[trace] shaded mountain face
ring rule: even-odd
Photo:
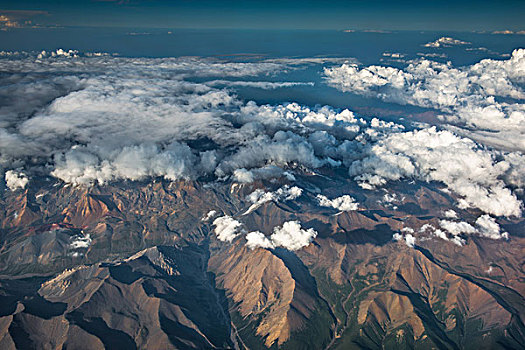
[[[495,240],[473,234],[460,234],[465,244],[435,238],[435,229],[425,238],[424,229],[439,226],[455,199],[434,185],[422,183],[400,183],[390,188],[386,200],[383,193],[364,191],[345,178],[329,171],[316,174],[296,171],[296,180],[260,181],[249,184],[226,182],[212,184],[195,181],[126,182],[94,187],[56,186],[48,180],[22,190],[5,192],[1,201],[0,296],[0,348],[159,348],[255,348],[412,348],[471,349],[520,348],[524,342],[523,257],[523,221],[501,220],[511,238]],[[360,206],[347,206],[348,211],[322,205],[318,197],[320,186],[327,199],[349,194]],[[300,249],[283,239],[286,233],[316,233]],[[231,240],[220,239],[218,218],[230,217],[236,224],[228,226]],[[267,247],[250,237],[256,231],[267,240]],[[414,245],[409,242],[410,230],[422,232]],[[285,231],[288,222],[299,222],[299,231]],[[477,210],[463,210],[461,217],[479,217]],[[303,190],[294,194],[293,186]]]

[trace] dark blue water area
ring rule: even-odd
[[[462,32],[427,32],[405,31],[381,33],[329,31],[287,30],[215,30],[120,28],[69,28],[52,28],[19,29],[0,32],[0,50],[18,51],[22,50],[27,51],[52,50],[57,48],[74,49],[84,52],[100,51],[119,54],[123,56],[141,57],[218,56],[229,59],[253,59],[275,57],[354,57],[364,64],[377,64],[385,52],[405,54],[407,58],[420,57],[416,54],[444,54],[448,57],[440,60],[450,60],[455,65],[465,65],[474,63],[483,58],[503,58],[500,54],[510,54],[514,48],[525,47],[525,35],[499,35]],[[427,48],[422,46],[426,43],[435,40],[442,36],[448,36],[472,43],[461,47],[439,48]],[[487,48],[487,50],[471,51],[465,49]]]

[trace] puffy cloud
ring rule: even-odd
[[[12,28],[17,28],[21,27],[20,23],[14,20],[6,15],[2,14],[0,14],[0,30],[6,30]]]
[[[404,236],[404,237],[406,245],[412,248],[414,247],[416,240],[416,238],[411,234],[409,233]]]
[[[162,150],[153,144],[148,145],[128,146],[113,152],[102,151],[105,157],[101,158],[100,153],[92,153],[84,147],[74,147],[64,155],[59,156],[55,160],[56,167],[52,175],[66,182],[78,184],[89,184],[95,182],[103,184],[116,179],[140,180],[149,177],[156,177],[160,176],[170,180],[187,179],[192,177],[196,158],[188,146],[177,142],[173,142]]]
[[[356,159],[364,140],[376,139],[389,132],[403,130],[401,125],[376,119],[369,121],[356,117],[350,110],[339,111],[329,107],[310,108],[293,103],[273,106],[240,101],[230,90],[185,80],[197,77],[219,77],[267,76],[305,65],[324,63],[319,60],[277,60],[248,63],[192,58],[147,59],[143,58],[123,58],[104,55],[88,55],[66,50],[34,57],[30,55],[4,61],[5,69],[14,73],[4,80],[9,82],[9,89],[0,91],[9,103],[0,108],[5,116],[0,123],[1,166],[10,168],[39,163],[40,169],[51,169],[50,174],[68,183],[81,184],[105,183],[120,180],[137,180],[149,177],[161,177],[172,180],[214,175],[222,180],[232,175],[235,181],[243,182],[285,176],[292,181],[295,177],[286,169],[290,164],[312,168],[347,165]]]
[[[252,203],[253,203],[243,215],[246,215],[252,212],[264,204],[271,201],[275,202],[293,200],[297,198],[302,194],[303,190],[296,186],[291,187],[286,185],[273,192],[266,192],[263,190],[257,189],[245,198]]]
[[[252,172],[244,168],[239,168],[241,169],[235,169],[233,172],[233,178],[236,182],[243,183],[249,183],[254,182],[255,178]]]
[[[428,224],[424,224],[419,230],[419,233],[429,233],[433,236],[442,239],[446,241],[449,241],[459,246],[462,246],[466,244],[466,241],[458,235],[452,235],[451,239],[447,236],[446,232],[440,229],[436,228],[432,225]],[[445,226],[449,226],[450,227],[454,230],[458,229],[454,224],[454,223],[451,224],[445,223]]]
[[[437,181],[443,183],[463,198],[460,203],[463,207],[473,206],[493,215],[520,216],[522,204],[506,185],[502,178],[506,176],[510,163],[497,160],[495,155],[480,148],[471,140],[464,138],[460,138],[448,131],[438,131],[433,127],[427,129],[391,134],[378,142],[369,146],[365,153],[366,157],[353,163],[349,169],[349,173],[367,189],[383,185],[389,180],[399,180],[405,178],[414,178],[424,181]]]
[[[444,211],[443,215],[447,218],[457,219],[458,217],[458,216],[457,212],[451,209]]]
[[[340,110],[325,106],[308,107],[293,103],[259,105],[239,99],[228,85],[225,89],[213,79],[243,83],[268,82],[268,77],[312,64],[326,64],[321,59],[269,60],[247,63],[195,58],[123,58],[104,55],[89,55],[61,50],[69,55],[17,56],[2,58],[6,73],[0,80],[7,88],[0,91],[0,99],[7,101],[1,108],[0,135],[0,167],[7,169],[23,168],[27,175],[47,173],[69,183],[88,184],[161,177],[170,180],[199,178],[242,182],[283,177],[295,181],[292,169],[315,169],[323,167],[348,167],[350,175],[366,188],[373,189],[388,182],[407,178],[441,182],[460,196],[460,208],[473,206],[493,215],[519,215],[521,203],[516,196],[523,186],[525,162],[521,153],[498,152],[481,147],[456,133],[434,129],[406,131],[404,126],[376,118],[364,119],[346,109]],[[329,70],[330,81],[352,91],[385,94],[384,98],[427,106],[435,106],[450,113],[445,118],[452,118],[464,106],[490,107],[500,105],[504,114],[512,112],[506,132],[512,135],[520,128],[520,104],[512,102],[524,95],[518,83],[524,79],[520,70],[522,52],[518,50],[509,61],[486,60],[462,69],[424,60],[413,63],[405,70],[389,67],[362,69],[349,63]],[[335,205],[352,207],[352,201],[338,199]],[[492,102],[491,95],[504,98]]]
[[[14,191],[20,188],[23,189],[27,185],[28,181],[29,181],[27,177],[24,173],[18,172],[11,170],[5,172],[5,177],[6,185],[10,190]]]
[[[68,49],[70,50],[65,50],[60,48],[55,51],[48,52],[44,50],[39,53],[37,57],[39,59],[41,59],[48,56],[53,57],[68,57],[66,58],[74,57],[78,57],[79,52],[80,51]]]
[[[441,47],[448,47],[462,45],[467,45],[472,43],[464,41],[463,41],[449,37],[440,37],[440,38],[432,42],[427,43],[422,46],[427,47],[437,48]]]
[[[359,209],[359,205],[354,198],[348,195],[344,195],[339,197],[337,197],[331,200],[325,196],[318,194],[317,198],[319,205],[326,207],[331,207],[340,211],[351,211]]]
[[[393,240],[398,241],[404,241],[404,242],[408,247],[413,248],[414,248],[416,240],[415,236],[414,236],[410,233],[408,233],[403,236],[402,234],[398,233],[394,233],[393,238]]]
[[[92,240],[89,234],[87,234],[82,236],[78,235],[71,238],[70,247],[72,249],[83,249],[88,248],[91,244]]]
[[[220,241],[227,242],[231,242],[244,231],[242,228],[242,224],[238,221],[234,219],[230,216],[223,216],[217,218],[212,222],[215,227],[214,231],[217,237]]]
[[[508,239],[508,233],[502,232],[500,227],[494,218],[488,215],[482,215],[476,219],[475,223],[475,227],[470,224],[466,222],[457,221],[441,220],[439,225],[448,232],[455,236],[462,234],[479,234],[480,236],[492,239]],[[441,237],[445,239],[447,238]]]
[[[452,235],[467,234],[472,234],[477,232],[475,228],[471,225],[465,222],[455,222],[447,220],[441,220],[440,222],[440,226],[444,229],[451,233]]]
[[[253,231],[255,232],[249,232],[246,236],[247,243],[246,244],[250,249],[254,249],[260,247],[260,248],[271,249],[275,248],[274,243],[269,239],[262,233],[258,231]]]
[[[460,126],[472,137],[496,147],[501,147],[502,136],[497,133],[505,132],[511,136],[507,141],[513,141],[505,145],[507,149],[525,151],[525,143],[517,140],[522,140],[525,133],[525,104],[512,101],[525,99],[525,93],[522,88],[525,77],[525,49],[516,49],[508,60],[503,61],[486,59],[467,67],[455,68],[449,63],[440,63],[422,59],[409,64],[404,70],[392,67],[376,66],[363,67],[353,64],[344,64],[338,67],[326,68],[325,73],[329,83],[341,90],[372,96],[388,101],[438,109],[445,113],[441,117],[445,122]],[[470,133],[470,129],[491,131],[492,135],[485,133],[483,138],[475,132]]]
[[[282,247],[288,250],[295,251],[303,248],[309,245],[317,235],[316,231],[312,229],[304,230],[298,221],[289,221],[284,223],[282,227],[275,227],[270,239],[260,232],[251,232],[246,236],[247,242],[247,246],[252,249],[259,247],[272,249],[278,247]]]
[[[247,246],[251,249],[259,248],[272,249],[280,247],[293,251],[301,249],[309,245],[318,234],[314,229],[303,229],[299,221],[289,221],[284,223],[281,227],[275,227],[270,237],[266,237],[263,233],[256,231],[249,232],[245,236]],[[246,233],[242,223],[229,216],[223,216],[214,220],[213,225],[216,226],[215,231],[218,239],[224,242],[231,242],[240,235]]]
[[[475,223],[478,229],[478,231],[481,236],[493,239],[508,239],[508,233],[504,232],[501,232],[500,226],[497,223],[494,218],[493,218],[488,215],[482,215],[477,219]]]
[[[234,154],[220,162],[216,170],[216,175],[221,176],[230,173],[237,169],[263,166],[269,162],[275,165],[285,165],[289,163],[296,162],[309,167],[318,168],[329,163],[328,161],[317,157],[311,144],[304,138],[290,131],[277,131],[272,138],[266,135],[260,135],[249,141]]]
[[[301,224],[297,221],[289,221],[284,223],[282,227],[276,227],[270,238],[271,243],[275,247],[282,247],[289,250],[293,251],[298,250],[309,245],[317,235],[317,232],[311,228],[306,230],[301,228]]]

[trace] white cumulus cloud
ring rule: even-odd
[[[444,47],[448,47],[462,45],[467,45],[471,43],[469,42],[464,41],[457,39],[456,39],[449,37],[441,37],[436,40],[432,42],[427,43],[422,46],[427,47],[431,47],[435,48]]]
[[[309,245],[317,235],[317,232],[311,228],[306,230],[302,228],[300,222],[296,221],[289,221],[284,223],[281,227],[275,227],[272,234],[269,238],[262,233],[257,231],[255,232],[251,232],[246,236],[247,242],[247,246],[252,249],[259,247],[264,248],[272,248],[281,247],[293,251],[301,249]]]
[[[477,219],[475,223],[478,229],[478,231],[481,236],[493,239],[509,239],[508,233],[502,232],[500,226],[495,220],[495,219],[488,215],[482,215]]]
[[[11,170],[9,170],[5,172],[5,177],[6,185],[9,189],[13,191],[19,189],[19,188],[24,189],[28,182],[29,181],[27,177],[24,173],[18,172]]]
[[[244,231],[242,228],[242,223],[241,223],[230,216],[224,216],[216,218],[212,223],[215,227],[214,231],[218,239],[225,242],[231,242]]]
[[[319,194],[317,197],[318,202],[320,206],[331,207],[340,211],[353,211],[358,209],[359,205],[354,198],[348,195],[344,195],[330,200],[325,196]]]
[[[463,207],[473,206],[493,215],[520,216],[522,204],[502,180],[505,176],[509,169],[509,163],[503,160],[498,160],[495,155],[479,147],[472,141],[466,138],[461,138],[448,131],[439,131],[433,127],[411,132],[391,134],[371,146],[366,150],[367,156],[353,163],[349,170],[350,174],[367,189],[383,185],[390,180],[398,180],[406,178],[414,178],[424,181],[437,181],[443,183],[463,198],[461,202]]]
[[[516,49],[508,60],[496,60],[486,59],[470,66],[456,68],[449,63],[440,63],[424,59],[411,63],[404,69],[374,65],[366,67],[361,67],[355,64],[347,64],[325,69],[325,74],[330,84],[343,91],[348,91],[402,104],[408,104],[437,109],[445,113],[440,116],[444,122],[461,127],[464,133],[477,140],[495,147],[511,150],[525,150],[525,106],[522,102],[525,98],[525,93],[522,87],[525,80],[525,49]]]

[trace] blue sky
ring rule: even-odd
[[[11,27],[24,26],[26,21],[45,26],[68,26],[170,28],[245,28],[268,29],[347,29],[440,30],[475,31],[484,30],[508,30],[517,31],[524,30],[525,1],[502,0],[498,1],[410,1],[358,0],[336,1],[306,0],[246,0],[242,1],[180,0],[28,0],[10,1],[0,0],[0,24]]]

